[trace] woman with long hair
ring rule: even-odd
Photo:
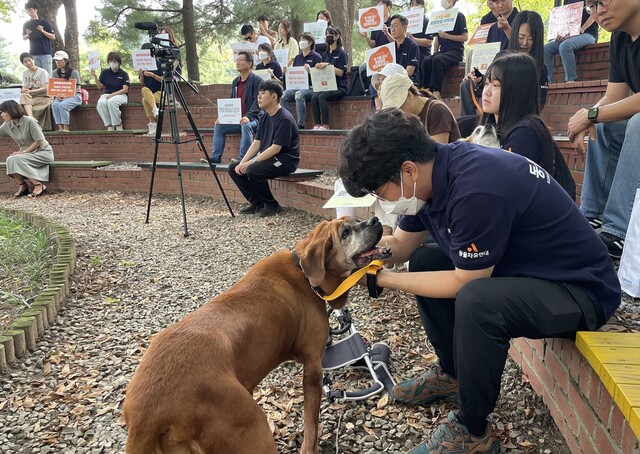
[[[299,51],[298,43],[293,36],[293,32],[291,22],[288,20],[280,20],[278,28],[278,34],[279,36],[274,45],[273,49],[287,49],[287,66],[290,66]]]
[[[324,9],[326,10],[321,10],[317,12],[316,17],[316,22],[326,22],[328,27],[333,26],[331,14],[328,10]],[[328,46],[324,43],[316,43],[315,50],[321,57],[327,50]]]

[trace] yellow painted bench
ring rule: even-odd
[[[603,384],[621,410],[637,437],[640,438],[640,333],[577,332],[576,345],[578,349],[587,360],[600,378]]]

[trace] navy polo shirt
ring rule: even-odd
[[[620,285],[607,249],[571,199],[562,188],[543,168],[519,155],[464,142],[455,142],[447,145],[438,144],[432,175],[433,197],[417,215],[401,217],[399,227],[406,232],[429,231],[441,248],[451,259],[456,267],[465,270],[478,270],[494,266],[492,277],[527,277],[582,286],[592,299],[601,304],[606,320],[620,304]]]
[[[413,38],[423,38],[432,40],[434,35],[425,33],[429,22],[429,18],[425,15],[423,19],[423,27],[421,32],[412,34]],[[420,61],[425,58],[431,55],[431,46],[425,47],[419,46],[420,52]]]
[[[444,53],[452,51],[460,53],[462,55],[464,51],[464,42],[459,42],[444,38],[439,38],[440,52]],[[466,22],[466,18],[463,13],[458,12],[456,20],[453,31],[445,32],[450,35],[454,35],[458,36],[468,32]]]
[[[99,79],[100,83],[104,85],[104,93],[109,94],[113,93],[122,89],[124,85],[130,86],[130,82],[128,74],[123,70],[119,67],[118,71],[114,72],[109,68],[102,70]]]
[[[497,18],[495,16],[492,11],[490,11],[482,17],[480,23],[482,25],[493,23],[497,22]]]
[[[261,62],[256,66],[256,70],[268,69],[272,70],[275,77],[280,80],[283,80],[282,68],[280,64],[276,61],[274,60],[270,60],[266,65],[262,62]]]
[[[410,79],[416,83],[419,83],[420,79],[419,77],[420,49],[416,42],[409,38],[405,38],[401,45],[396,44],[396,63],[400,65],[406,69],[409,66],[414,66],[415,68],[414,72]]]
[[[305,57],[301,52],[296,56],[293,61],[293,66],[296,67],[305,66],[303,65],[308,64],[312,69],[318,63],[322,62],[322,57],[318,52],[312,51]],[[308,78],[310,88],[312,85],[311,81],[311,77],[309,74]]]
[[[143,81],[144,86],[150,89],[152,93],[161,91],[161,81],[156,80],[154,77],[149,77],[145,76]],[[159,68],[152,72],[156,75],[163,77],[163,69]],[[158,64],[159,66],[159,61]]]
[[[344,49],[340,48],[336,48],[334,51],[325,53],[322,58],[322,62],[327,62],[332,65],[336,68],[343,70],[343,74],[339,78],[336,74],[336,81],[338,90],[342,90],[346,92],[347,88],[347,81],[346,77],[348,57]]]
[[[377,31],[372,31],[369,38],[375,41],[375,46],[373,47],[378,47],[389,43],[389,41],[385,33],[381,30],[375,30]],[[390,17],[385,22],[386,27],[390,27],[391,24]]]
[[[501,44],[500,50],[504,50],[508,49],[509,45],[509,37],[502,29],[498,28],[497,21],[489,30],[487,37],[487,43],[500,42]],[[514,20],[518,13],[518,9],[514,7],[512,13],[507,19],[510,26],[512,25]]]
[[[49,33],[54,33],[51,24],[45,20],[40,18],[41,19],[27,21],[23,26],[23,35],[26,34],[27,29],[33,30],[30,36],[37,35],[39,37],[29,38],[30,54],[34,56],[48,55],[52,55],[51,40],[46,37],[37,30],[38,25],[42,25],[44,30]]]

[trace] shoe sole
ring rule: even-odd
[[[442,401],[451,402],[457,402],[459,397],[458,393],[454,393],[456,394],[451,394],[438,396],[434,396],[427,399],[417,401],[415,400],[404,400],[400,398],[393,396],[395,402],[401,403],[408,406],[416,406],[428,404],[438,400]]]

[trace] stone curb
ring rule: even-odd
[[[0,332],[0,374],[8,370],[9,366],[16,365],[17,359],[24,356],[27,350],[33,349],[38,338],[49,326],[53,324],[58,311],[69,292],[70,284],[70,277],[75,269],[76,259],[76,250],[75,243],[70,233],[67,229],[52,222],[44,217],[20,210],[2,209],[3,213],[16,220],[28,224],[34,225],[41,229],[56,244],[56,254],[54,258],[54,262],[49,271],[49,278],[43,290],[35,299],[30,308],[23,311],[13,323],[10,329]]]

